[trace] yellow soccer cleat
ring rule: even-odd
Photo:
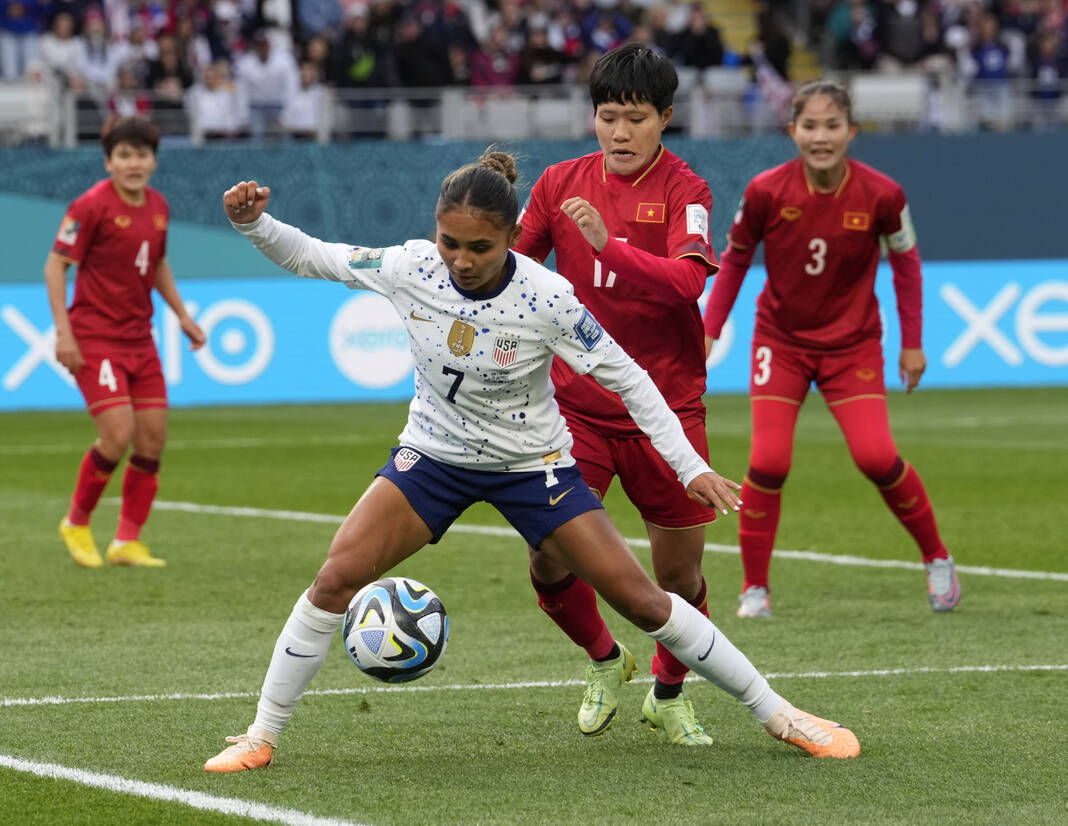
[[[625,683],[631,681],[637,669],[634,657],[624,645],[617,643],[620,650],[619,656],[613,659],[601,662],[592,662],[586,667],[587,686],[578,715],[578,725],[582,734],[590,736],[600,735],[609,728],[617,713],[619,701],[619,689]]]
[[[795,746],[816,758],[854,758],[860,755],[860,744],[855,734],[847,728],[835,722],[820,718],[797,709],[785,701],[765,724],[765,728],[771,736]]]
[[[124,542],[113,541],[107,549],[106,556],[109,563],[113,565],[121,565],[139,567],[163,567],[167,564],[166,560],[152,556],[148,547],[138,539]]]
[[[696,719],[691,702],[680,696],[670,699],[656,699],[651,688],[642,705],[642,720],[647,722],[652,730],[659,728],[665,732],[670,743],[689,746],[712,745],[714,741],[705,732],[702,726]]]
[[[260,728],[250,727],[245,735],[225,737],[226,742],[233,744],[204,764],[204,771],[219,773],[230,773],[271,766],[278,739],[277,735]]]
[[[84,567],[91,568],[100,568],[103,564],[103,560],[92,536],[89,526],[79,526],[70,524],[65,517],[61,522],[59,528],[59,533],[74,562]]]

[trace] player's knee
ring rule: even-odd
[[[781,490],[786,480],[790,467],[789,461],[785,462],[765,462],[760,464],[752,463],[746,471],[746,480],[759,489],[772,492]]]
[[[905,467],[904,460],[895,453],[889,456],[884,453],[877,456],[867,457],[863,460],[854,457],[857,467],[878,487],[882,488],[892,485],[900,479]]]

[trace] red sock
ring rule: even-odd
[[[919,476],[911,465],[902,462],[903,468],[895,480],[883,485],[878,483],[884,480],[877,480],[880,493],[890,509],[918,544],[925,562],[948,557],[948,553],[939,535],[932,506],[922,482]]]
[[[556,623],[573,642],[585,649],[591,659],[603,659],[610,653],[615,642],[598,611],[595,589],[572,573],[559,582],[550,584],[539,581],[531,570],[531,581],[538,596],[539,607]]]
[[[108,460],[93,446],[87,451],[81,463],[67,519],[71,524],[83,526],[89,524],[91,513],[95,508],[106,486],[117,463]]]
[[[138,539],[142,527],[147,519],[158,488],[158,479],[159,461],[136,455],[131,455],[124,474],[122,493],[122,504],[115,538],[119,541],[129,541]]]
[[[658,642],[656,646],[656,651],[651,666],[651,672],[660,683],[671,684],[682,683],[689,670],[687,666],[680,662],[668,649]],[[700,590],[694,599],[689,601],[707,618],[709,616],[707,604],[707,586],[705,581],[702,577]]]
[[[742,591],[751,586],[768,587],[770,562],[781,511],[781,480],[778,489],[760,486],[753,482],[747,473],[740,495],[743,503],[739,517],[739,539],[744,577]]]

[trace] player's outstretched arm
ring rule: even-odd
[[[226,216],[231,222],[242,224],[251,223],[260,217],[265,210],[269,201],[271,192],[269,187],[261,187],[254,181],[241,181],[228,189],[223,196],[223,205]]]

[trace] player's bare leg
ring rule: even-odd
[[[774,691],[752,664],[711,621],[679,596],[665,593],[648,576],[604,511],[588,511],[562,525],[542,542],[542,550],[560,561],[596,588],[614,609],[658,641],[662,641],[681,662],[746,705],[772,735],[819,757],[851,757],[859,754],[859,745],[854,734],[844,727],[797,710]]]
[[[226,739],[233,744],[205,764],[205,771],[226,773],[265,767],[271,764],[280,733],[291,717],[304,691],[325,660],[333,636],[342,621],[350,600],[361,587],[381,577],[430,541],[432,533],[397,487],[387,479],[378,476],[359,500],[334,536],[327,557],[312,585],[297,601],[277,641],[261,692],[255,721],[245,734]]]

